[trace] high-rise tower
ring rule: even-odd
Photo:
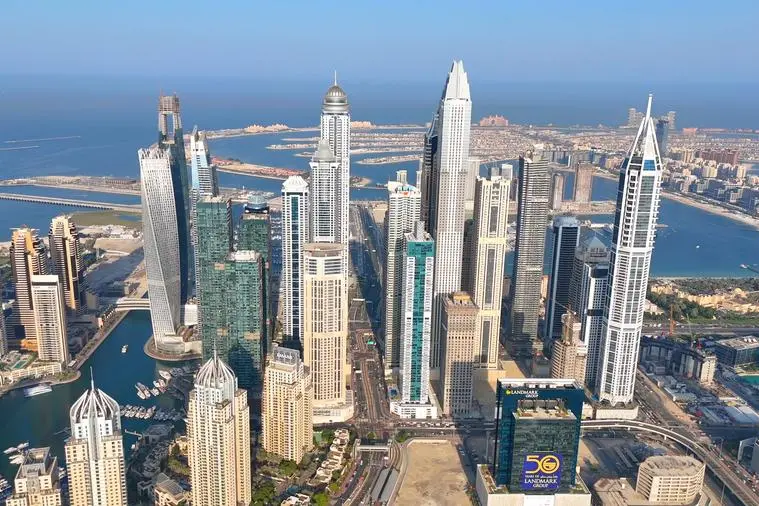
[[[67,339],[66,316],[61,282],[56,275],[33,275],[31,280],[33,309],[35,320],[39,359],[43,361],[58,362],[65,366],[69,361],[69,352]]]
[[[434,284],[433,324],[430,359],[432,368],[438,368],[441,363],[442,307],[446,297],[461,288],[461,269],[464,229],[464,196],[469,157],[471,114],[472,105],[467,75],[461,61],[455,61],[448,75],[437,113],[436,132],[438,145],[435,153],[430,185],[430,219],[429,231],[435,241],[436,253]]]
[[[520,165],[518,185],[518,203],[514,265],[510,288],[511,309],[510,318],[512,346],[514,355],[531,355],[542,350],[542,343],[538,338],[538,320],[540,304],[541,283],[543,272],[545,237],[551,183],[546,161],[536,154],[529,153],[520,158]]]
[[[190,208],[189,203],[189,188],[179,98],[175,95],[167,96],[161,95],[159,99],[158,112],[158,120],[159,134],[158,147],[169,151],[169,174],[163,184],[171,184],[172,192],[171,199],[173,203],[177,233],[179,260],[179,298],[181,306],[186,303],[190,295],[192,283],[190,268],[191,244],[189,229]]]
[[[546,322],[544,337],[547,342],[562,335],[562,316],[567,310],[569,304],[570,286],[576,249],[579,243],[580,233],[580,223],[576,218],[569,216],[559,216],[554,218],[552,227],[553,237],[553,246],[551,254],[551,271],[549,287],[546,303]]]
[[[423,154],[420,160],[420,169],[418,179],[416,183],[418,188],[422,194],[422,202],[420,218],[425,224],[426,230],[429,232],[434,225],[430,220],[433,219],[431,209],[437,206],[437,196],[432,193],[433,175],[434,171],[435,159],[437,155],[439,137],[437,129],[438,118],[438,114],[435,113],[424,137],[424,141]]]
[[[443,362],[441,366],[442,403],[443,413],[447,416],[460,417],[468,415],[473,406],[473,380],[477,342],[480,335],[479,326],[479,311],[467,292],[455,292],[445,297],[442,311]]]
[[[336,197],[332,207],[332,214],[335,218],[335,242],[342,244],[345,251],[343,256],[346,277],[348,272],[348,244],[350,235],[349,224],[350,156],[350,148],[351,134],[349,105],[347,95],[337,82],[336,74],[334,84],[329,88],[324,96],[320,124],[321,140],[327,142],[338,165],[334,183]]]
[[[190,136],[191,183],[191,189],[194,193],[195,198],[206,196],[217,196],[219,192],[218,181],[218,177],[216,167],[212,164],[210,151],[208,145],[207,137],[205,132],[199,132],[197,126],[195,126]]]
[[[470,257],[473,264],[471,268],[470,285],[463,288],[472,294],[472,298],[479,311],[481,333],[475,354],[477,367],[497,368],[503,293],[503,272],[506,254],[508,221],[511,185],[511,173],[504,176],[478,177],[475,185],[474,214]]]
[[[21,348],[33,351],[37,351],[36,330],[31,289],[31,276],[36,275],[45,275],[51,272],[46,249],[44,244],[37,234],[37,229],[24,228],[13,229],[10,250],[11,263],[16,294],[16,304],[10,327],[12,327],[14,336],[18,339],[22,339]]]
[[[177,200],[175,196],[176,189],[173,183],[176,162],[171,150],[157,147],[138,150],[140,166],[142,203],[144,252],[154,341],[157,349],[162,352],[172,354],[180,354],[184,352],[184,345],[178,331],[181,324],[181,313],[183,302],[183,261],[181,233],[178,223],[183,211],[176,208]]]
[[[71,506],[127,506],[127,495],[123,443],[120,410],[117,402],[101,390],[95,388],[93,381],[90,388],[70,408],[71,436],[65,444],[66,463],[69,477],[69,501]]]
[[[420,216],[421,202],[421,192],[413,186],[396,181],[388,183],[388,210],[386,216],[386,239],[387,257],[385,267],[385,368],[391,370],[400,366],[400,348],[402,311],[401,306],[401,296],[404,289],[403,276],[403,247],[404,235],[413,229]]]
[[[193,504],[199,506],[236,506],[249,503],[251,499],[250,423],[246,390],[238,389],[237,379],[231,369],[217,356],[213,356],[200,369],[195,378],[194,389],[190,391],[189,407],[187,416],[188,456],[191,474]]]
[[[52,219],[49,234],[49,246],[53,270],[58,276],[62,284],[65,304],[67,309],[72,312],[79,311],[83,302],[83,286],[84,268],[82,260],[80,242],[76,226],[69,216],[59,216]]]
[[[333,153],[327,140],[321,139],[310,163],[311,172],[310,183],[311,238],[312,242],[338,242],[338,230],[341,225],[339,221],[340,216],[338,200],[341,196],[340,179],[340,173],[342,161],[338,161]]]
[[[291,176],[282,185],[282,279],[281,283],[283,296],[283,330],[286,338],[295,342],[302,348],[303,339],[303,245],[309,241],[309,188],[307,183],[301,176]]]
[[[589,203],[592,199],[592,189],[594,166],[587,162],[579,162],[575,164],[575,176],[573,190],[573,200],[578,203]]]
[[[646,113],[629,152],[621,166],[611,252],[608,292],[600,351],[600,363],[595,387],[599,400],[615,404],[632,402],[650,266],[658,215],[661,185],[662,168],[651,111],[652,96],[649,96]]]
[[[552,179],[552,188],[550,205],[550,209],[554,211],[560,210],[562,206],[563,202],[564,189],[565,183],[565,179],[564,174],[558,172],[553,174]]]

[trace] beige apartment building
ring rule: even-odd
[[[28,450],[24,456],[24,460],[17,472],[14,483],[14,493],[6,502],[6,506],[58,506],[62,505],[62,499],[59,476],[58,459],[50,454],[50,448],[36,448]]]
[[[441,371],[442,401],[443,415],[455,417],[467,415],[472,408],[473,390],[473,376],[477,339],[480,334],[479,323],[479,309],[467,292],[455,292],[445,297],[443,301],[442,322],[442,352],[443,366]]]

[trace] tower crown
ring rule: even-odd
[[[327,91],[323,100],[323,112],[328,113],[347,113],[349,107],[347,94],[345,92],[337,83],[337,79],[335,77],[335,82]]]

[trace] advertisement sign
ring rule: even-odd
[[[555,490],[559,488],[561,479],[562,465],[562,455],[548,452],[534,452],[526,455],[523,465],[521,486],[523,490]]]

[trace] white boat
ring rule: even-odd
[[[154,380],[153,383],[154,387],[158,388],[160,385],[159,381],[158,380]]]
[[[146,395],[142,392],[144,391],[139,391],[138,390],[137,395],[140,399],[146,399]]]
[[[7,455],[8,455],[17,451],[18,451],[16,447],[9,447],[2,452]]]
[[[121,349],[121,353],[123,354],[127,353],[128,349],[128,345],[126,344],[124,345],[123,345]]]
[[[150,390],[150,391],[152,395],[157,397],[158,396],[160,395],[160,392],[157,387],[156,389],[155,387]]]
[[[48,393],[52,391],[52,387],[47,384],[43,384],[39,385],[33,386],[24,389],[24,396],[28,398],[43,394]]]
[[[23,454],[16,454],[9,458],[11,464],[15,465],[19,465],[23,464],[25,458]]]
[[[169,381],[172,377],[171,373],[165,370],[159,370],[158,373],[164,380]]]
[[[16,446],[19,451],[24,449],[28,448],[30,443],[28,442],[24,442]]]

